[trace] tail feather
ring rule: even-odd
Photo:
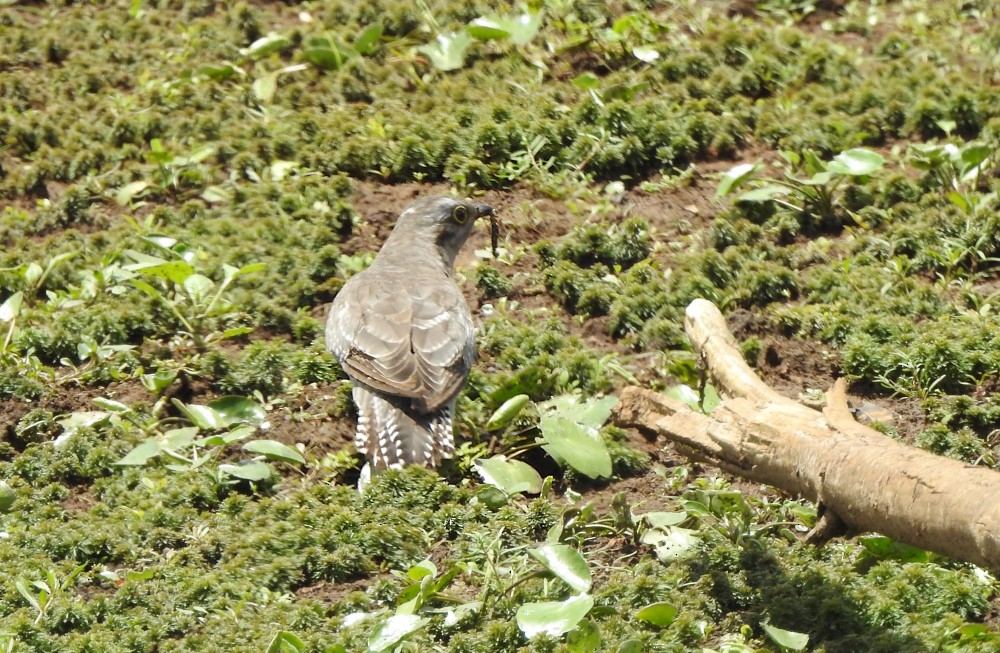
[[[358,427],[355,438],[357,450],[367,456],[374,470],[389,468],[401,468],[408,465],[419,464],[435,467],[444,459],[454,456],[454,443],[452,427],[453,402],[430,414],[422,414],[404,410],[381,396],[365,388],[356,386],[353,390],[353,396],[359,412]]]

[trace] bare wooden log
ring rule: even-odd
[[[724,401],[709,415],[700,414],[684,404],[644,388],[626,387],[615,410],[615,422],[664,436],[688,456],[714,464],[724,470],[819,502],[830,514],[823,531],[813,534],[820,541],[837,531],[838,520],[852,532],[875,531],[907,544],[973,563],[1000,573],[1000,474],[901,444],[855,421],[848,408],[844,379],[837,380],[828,394],[828,404],[821,413],[782,396],[762,382],[745,362],[719,310],[707,300],[694,300],[687,309],[685,327]]]

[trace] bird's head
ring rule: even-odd
[[[397,223],[396,230],[413,231],[425,235],[440,249],[449,270],[453,267],[455,257],[470,235],[477,219],[493,215],[493,208],[488,205],[447,197],[424,197],[412,204],[401,214]]]

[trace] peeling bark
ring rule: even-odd
[[[698,299],[689,305],[684,326],[724,401],[709,415],[698,413],[685,404],[644,388],[626,387],[615,410],[615,422],[621,426],[633,427],[665,437],[686,455],[748,479],[773,486],[822,504],[825,515],[807,539],[819,543],[846,531],[880,533],[907,544],[1000,571],[1000,475],[993,470],[972,466],[901,444],[855,421],[848,407],[845,381],[839,378],[827,394],[827,405],[820,413],[779,394],[762,382],[745,361],[719,310],[710,302]]]

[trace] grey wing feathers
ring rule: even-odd
[[[371,388],[399,397],[406,397],[425,412],[436,410],[451,400],[464,384],[475,357],[474,329],[470,315],[459,290],[452,283],[440,284],[428,283],[409,288],[397,278],[367,277],[363,273],[348,281],[334,303],[327,325],[327,342],[347,373]]]

